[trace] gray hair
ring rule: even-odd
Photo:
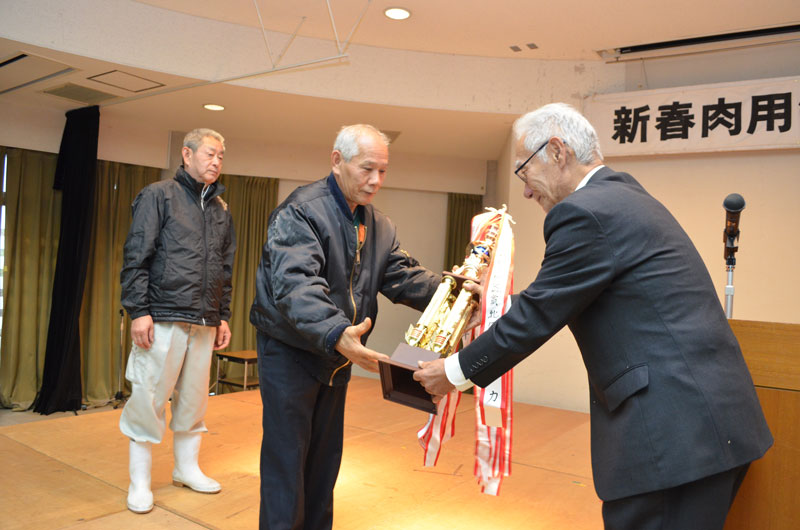
[[[573,150],[579,163],[586,165],[596,160],[602,160],[602,154],[600,149],[598,136],[594,128],[585,117],[570,105],[563,103],[551,103],[524,115],[515,121],[513,129],[517,139],[524,137],[524,147],[532,152],[553,137],[559,137]],[[547,160],[546,148],[536,155],[543,161]]]
[[[221,134],[211,129],[205,128],[198,128],[189,132],[184,138],[183,143],[183,147],[188,147],[194,152],[196,152],[198,148],[202,143],[203,139],[207,137],[212,137],[221,143],[224,149],[225,141]]]
[[[336,138],[333,148],[341,153],[345,162],[349,162],[354,157],[360,154],[360,148],[359,144],[362,137],[370,134],[379,139],[388,147],[390,143],[390,139],[383,133],[372,125],[364,124],[353,124],[355,125],[344,126],[341,128]]]

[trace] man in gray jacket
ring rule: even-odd
[[[383,183],[388,164],[388,138],[370,125],[353,125],[342,129],[336,139],[331,156],[332,173],[325,178],[295,190],[272,214],[257,276],[256,296],[249,318],[257,328],[259,380],[263,406],[263,437],[261,455],[261,490],[260,529],[302,528],[309,530],[332,528],[333,492],[342,456],[344,403],[352,363],[377,373],[377,360],[387,357],[363,346],[377,315],[379,292],[392,301],[423,310],[442,278],[426,269],[400,247],[393,222],[369,204]]]
[[[160,181],[144,188],[133,202],[133,220],[124,248],[124,262],[121,275],[123,305],[132,319],[131,330],[133,344],[126,371],[132,392],[120,418],[120,430],[129,438],[130,478],[127,506],[133,512],[146,513],[153,509],[153,496],[150,488],[151,444],[160,442],[165,432],[165,409],[167,401],[172,398],[170,427],[174,434],[174,457],[173,484],[204,493],[218,493],[220,484],[204,475],[197,465],[202,432],[207,432],[203,419],[207,407],[209,377],[212,349],[224,349],[230,341],[229,325],[232,271],[235,247],[234,228],[227,204],[219,197],[225,188],[217,183],[225,150],[223,137],[211,129],[195,129],[185,136],[182,151],[183,163],[173,179]]]

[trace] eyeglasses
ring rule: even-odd
[[[548,139],[531,154],[514,172],[516,176],[522,180],[522,181],[527,183],[526,179],[521,173],[523,169],[537,153],[541,150],[546,146],[550,139]]]
[[[550,140],[548,137],[547,141],[538,147],[536,149],[527,160],[521,164],[518,168],[514,170],[514,174],[519,177],[520,181],[527,183],[524,176],[521,174],[523,169],[533,158],[536,154],[544,148]]]

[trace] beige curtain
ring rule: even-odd
[[[446,236],[446,244],[444,262],[444,270],[450,271],[454,265],[461,265],[466,255],[465,250],[467,245],[470,241],[471,221],[473,216],[482,212],[482,195],[476,195],[452,193],[448,193],[448,202]]]
[[[61,193],[52,189],[57,159],[56,154],[11,148],[0,148],[0,156],[7,154],[5,247],[3,277],[3,306],[2,338],[0,342],[0,403],[3,407],[21,410],[27,409],[35,397],[41,382],[48,328],[53,278],[57,255],[61,209]]]
[[[233,289],[231,305],[232,316],[229,324],[233,335],[228,351],[253,350],[257,347],[255,330],[249,322],[249,311],[255,295],[256,272],[267,235],[268,217],[277,204],[278,180],[270,178],[223,175],[219,180],[226,188],[223,198],[229,205],[235,228],[237,245],[233,274]]]
[[[129,389],[123,375],[131,345],[130,320],[127,314],[120,321],[121,295],[119,276],[122,265],[122,251],[131,220],[130,205],[143,187],[158,180],[161,173],[159,169],[98,160],[98,169],[92,243],[81,317],[81,330],[83,357],[84,399],[91,405],[101,405],[111,400],[120,389],[120,381],[127,395]],[[255,334],[249,322],[249,308],[255,293],[255,272],[266,235],[266,220],[277,199],[277,179],[224,175],[219,181],[227,188],[223,198],[229,205],[236,231],[237,249],[234,265],[231,322],[232,340],[228,350],[255,349]],[[227,372],[231,375],[237,375],[238,365]],[[212,376],[216,371],[215,363],[212,367]]]
[[[131,343],[129,317],[124,315],[124,338],[121,343],[121,298],[120,275],[124,243],[131,223],[131,204],[143,187],[160,179],[161,169],[99,160],[97,164],[94,215],[87,273],[80,319],[80,330],[82,357],[83,399],[91,406],[102,405],[110,401],[125,384],[124,370]]]
[[[32,402],[40,385],[48,327],[53,275],[57,253],[61,206],[59,193],[52,190],[57,154],[0,147],[0,158],[8,154],[7,191],[3,199],[6,209],[3,325],[0,346],[0,405],[25,410]],[[121,321],[119,273],[122,265],[122,250],[131,220],[130,204],[143,187],[160,179],[161,169],[98,160],[95,208],[86,285],[80,318],[82,355],[83,399],[90,405],[102,405],[113,399],[121,383],[125,388],[124,371],[130,347],[130,321],[126,313]],[[255,294],[255,275],[267,231],[267,217],[277,205],[277,179],[223,175],[221,181],[227,190],[222,198],[229,204],[236,230],[237,250],[234,262],[230,351],[255,349],[255,330],[249,323],[249,309]],[[235,376],[240,367],[235,365],[228,373]]]
[[[256,350],[256,336],[255,329],[249,322],[249,310],[255,296],[256,272],[267,235],[268,217],[277,204],[278,180],[270,178],[222,175],[219,180],[226,188],[223,198],[229,205],[236,233],[237,247],[233,271],[230,327],[232,338],[227,351]],[[232,378],[243,376],[243,365],[232,363],[222,363],[220,375]],[[211,383],[214,384],[217,368],[216,357],[211,368]],[[227,384],[214,389],[218,394],[233,390]]]

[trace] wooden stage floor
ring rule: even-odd
[[[348,394],[343,462],[335,492],[334,529],[494,528],[535,530],[566,529],[602,529],[601,504],[595,494],[591,478],[588,414],[515,403],[512,474],[504,480],[499,497],[481,494],[473,476],[474,414],[471,394],[463,396],[456,424],[456,436],[445,445],[436,468],[424,468],[415,432],[427,421],[424,413],[382,400],[379,380],[353,376]],[[127,441],[118,430],[119,410],[0,427],[0,450],[3,478],[0,482],[0,526],[3,530],[72,528],[91,529],[255,529],[258,525],[259,483],[258,468],[261,433],[261,405],[258,390],[211,396],[206,421],[210,432],[204,436],[200,459],[204,471],[222,484],[222,493],[208,496],[171,485],[172,437],[169,429],[163,443],[153,447],[153,473],[154,511],[144,516],[126,510],[127,472]]]

